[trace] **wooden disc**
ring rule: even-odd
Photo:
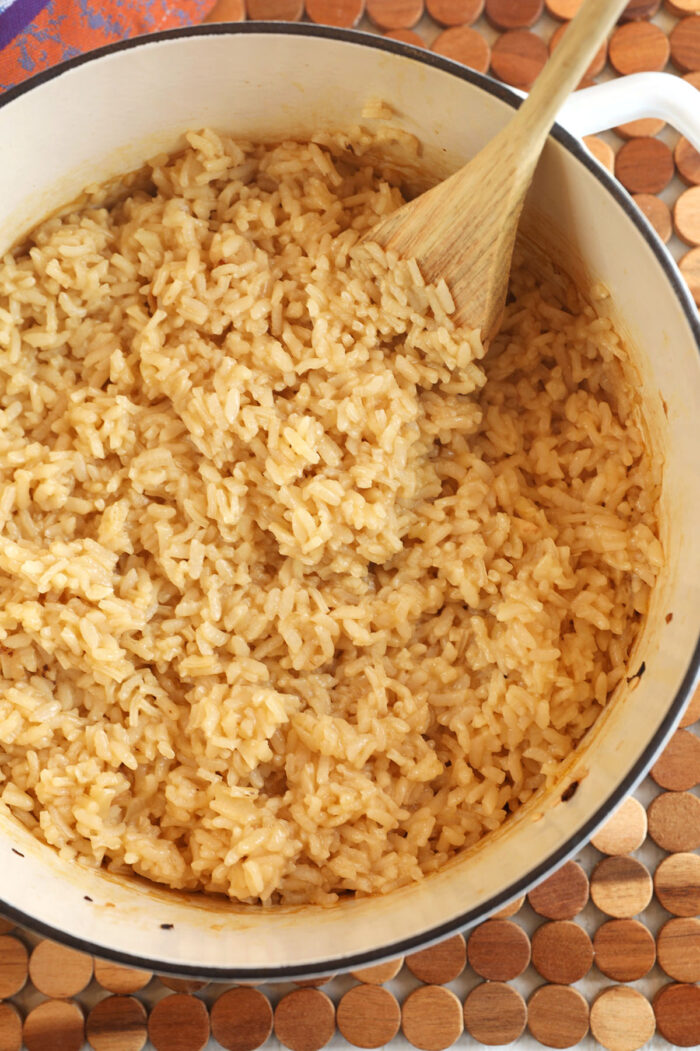
[[[669,39],[660,27],[652,23],[644,22],[628,22],[615,30],[609,42],[608,53],[611,63],[616,71],[622,75],[646,71],[662,71],[667,64],[670,53]]]
[[[380,985],[393,979],[397,976],[403,965],[404,961],[403,956],[374,966],[353,971],[351,973],[354,978],[363,983],[375,985]]]
[[[656,948],[653,936],[645,925],[636,920],[627,919],[609,920],[601,925],[595,933],[593,943],[596,965],[603,974],[617,982],[630,982],[639,980],[647,974],[654,965],[656,957]]]
[[[317,978],[298,980],[293,983],[298,987],[303,988],[318,988],[329,983],[335,975],[330,975]]]
[[[465,1000],[463,1010],[465,1027],[474,1040],[488,1046],[509,1044],[518,1039],[523,1032],[527,1021],[527,1008],[521,995],[513,988],[505,983],[495,982],[483,982],[472,990]]]
[[[657,937],[658,963],[668,976],[679,982],[693,983],[700,981],[700,920],[696,917],[681,917],[668,920],[661,929]]]
[[[471,932],[467,945],[467,953],[469,962],[474,971],[485,979],[504,982],[514,979],[526,969],[530,961],[531,953],[530,942],[524,930],[513,921],[492,919],[480,924]]]
[[[666,910],[676,916],[691,917],[700,914],[700,855],[688,853],[678,853],[665,858],[657,867],[654,877],[654,886],[658,900]]]
[[[625,856],[616,856],[603,859],[592,872],[590,892],[593,902],[601,911],[615,918],[631,918],[644,910],[652,899],[653,889],[651,877],[644,865],[636,859]]]
[[[683,75],[683,80],[689,83],[693,86],[698,90],[700,90],[700,71],[695,71]]]
[[[151,972],[123,966],[113,962],[94,958],[94,978],[102,988],[114,994],[126,995],[134,993],[144,988],[150,981],[152,977]],[[167,978],[162,978],[163,983],[167,985]]]
[[[700,20],[694,15],[678,22],[671,32],[670,37],[670,45],[671,59],[676,68],[685,73],[700,71]]]
[[[246,0],[247,17],[252,20],[299,21],[303,15],[304,5],[303,0]]]
[[[151,1010],[148,1021],[148,1036],[156,1051],[203,1051],[209,1040],[210,1031],[209,1018],[206,1006],[201,1000],[191,995],[180,993],[173,993],[160,1000]]]
[[[631,0],[623,11],[619,20],[621,22],[646,19],[653,17],[658,11],[660,6],[661,0]]]
[[[673,155],[669,147],[659,139],[634,139],[624,143],[616,155],[615,174],[626,189],[632,194],[643,193],[655,194],[663,190],[670,181],[674,173]]]
[[[680,727],[686,727],[691,725],[700,719],[700,685],[689,700],[687,704],[680,722]],[[698,75],[699,84],[700,86],[700,73]]]
[[[700,245],[700,186],[693,186],[682,193],[677,199],[674,205],[673,212],[674,229],[678,237],[688,245],[692,247]],[[699,776],[698,769],[700,762],[700,740],[692,735],[688,735],[694,743],[692,750],[693,758],[690,760],[690,746],[688,750],[688,764],[686,773],[689,778],[693,778],[693,786],[698,783]]]
[[[521,909],[525,902],[525,896],[521,896],[491,915],[491,919],[507,919],[512,917]]]
[[[22,1045],[22,1020],[17,1010],[10,1002],[0,1002],[0,1051],[21,1051]]]
[[[318,24],[322,24],[350,28],[356,25],[362,16],[364,9],[364,0],[306,0],[306,13],[310,20]]]
[[[421,36],[413,30],[407,29],[391,30],[383,34],[386,38],[396,40],[415,47],[420,47],[425,49],[427,45]]]
[[[591,968],[593,961],[593,948],[590,938],[584,929],[575,922],[568,920],[545,922],[532,935],[532,964],[545,981],[556,984],[572,984],[585,976]]]
[[[466,946],[465,939],[460,933],[436,945],[408,956],[405,961],[407,966],[414,976],[426,984],[445,984],[453,980],[463,971],[466,964]]]
[[[584,0],[545,0],[546,6],[549,13],[554,17],[562,21],[569,21],[576,15]]]
[[[700,184],[700,151],[696,150],[685,137],[681,137],[678,141],[674,150],[674,159],[677,171],[680,177],[687,185],[692,186]]]
[[[485,13],[488,20],[494,27],[502,31],[529,28],[535,25],[542,13],[544,5],[544,0],[486,0],[485,7]]]
[[[665,792],[655,798],[650,804],[647,811],[649,835],[662,849],[672,853],[692,851],[700,847],[700,798],[686,792]]]
[[[533,1037],[545,1046],[555,1048],[567,1048],[576,1045],[585,1037],[589,1027],[589,1008],[587,1002],[581,993],[569,986],[553,985],[544,985],[535,990],[528,1002],[528,1027]]]
[[[647,194],[638,194],[632,198],[654,228],[657,234],[663,243],[668,243],[672,234],[672,222],[670,210],[663,200],[655,196]]]
[[[205,23],[228,22],[236,22],[245,20],[246,13],[244,0],[218,0],[214,6],[203,19]]]
[[[93,973],[93,958],[86,954],[64,946],[50,940],[42,940],[35,946],[29,959],[29,976],[34,986],[46,996],[61,999],[70,997],[82,991],[90,983]]]
[[[620,855],[629,853],[639,848],[645,840],[647,832],[647,819],[645,809],[638,800],[631,796],[622,803],[608,820],[596,833],[591,840],[592,845],[600,852],[609,855]]]
[[[484,9],[484,0],[426,0],[426,7],[429,14],[435,21],[444,26],[457,26],[470,25],[480,17]]]
[[[409,995],[402,1005],[402,1031],[407,1040],[422,1051],[443,1051],[458,1040],[463,1031],[463,1012],[461,1003],[451,991],[441,986],[421,986]]]
[[[23,1038],[26,1051],[81,1051],[84,1043],[85,1033],[84,1017],[80,1007],[73,1001],[51,999],[43,1002],[29,1012],[25,1019],[23,1029]]]
[[[173,991],[191,994],[198,991],[207,986],[207,982],[191,979],[183,979],[160,975],[159,980],[165,987]],[[96,962],[96,978],[97,976],[97,960]]]
[[[546,918],[555,920],[572,919],[585,908],[589,895],[589,885],[587,876],[579,864],[573,861],[569,861],[552,875],[528,893],[529,905],[540,915]]]
[[[422,17],[424,10],[423,0],[366,0],[366,13],[369,18],[378,28],[386,30],[405,29],[413,27]]]
[[[487,73],[491,60],[491,49],[482,35],[475,30],[467,26],[460,26],[447,29],[440,33],[431,46],[433,51],[460,63],[478,72]]]
[[[546,63],[548,55],[547,46],[541,38],[529,30],[513,30],[505,33],[497,39],[492,49],[491,62],[492,72],[503,81],[522,90],[529,90]]]
[[[665,8],[672,14],[680,18],[693,14],[700,14],[700,0],[665,0]]]
[[[700,738],[686,730],[680,730],[675,732],[660,757],[650,771],[652,777],[660,787],[674,791],[685,791],[694,787],[700,783]]]
[[[596,53],[589,66],[584,74],[584,79],[591,79],[598,75],[604,69],[607,59],[607,44],[605,41]],[[551,55],[561,41],[569,23],[565,23],[557,28],[550,38],[548,48]]]
[[[3,917],[0,917],[0,936],[14,931],[17,925]]]
[[[644,138],[652,138],[658,135],[665,127],[665,122],[657,118],[642,118],[616,126],[614,130],[619,136],[625,139]]]
[[[292,1051],[318,1051],[328,1043],[335,1031],[335,1011],[333,1003],[326,994],[319,989],[297,989],[283,997],[279,1002],[274,1013],[274,1027],[277,1038]]]
[[[352,988],[342,997],[337,1007],[336,1022],[341,1035],[352,1045],[363,1048],[377,1048],[391,1042],[398,1033],[401,1022],[401,1010],[395,997],[386,989],[380,986],[360,985]]]
[[[697,305],[700,306],[700,248],[695,248],[685,254],[679,262],[679,268],[688,286],[689,290]]]
[[[637,1051],[653,1036],[655,1029],[654,1012],[648,1000],[639,992],[627,986],[614,986],[605,990],[595,999],[590,1012],[590,1026],[592,1035],[607,1051]]]
[[[211,1029],[214,1039],[228,1051],[254,1051],[265,1043],[272,1031],[273,1023],[273,1012],[270,1002],[264,994],[255,988],[238,987],[225,992],[217,998],[211,1009]]]
[[[16,937],[9,935],[2,935],[0,939],[0,998],[5,999],[14,995],[22,989],[26,983],[28,972],[28,955],[24,944]]]
[[[94,1051],[141,1051],[148,1037],[146,1009],[135,997],[117,995],[108,997],[98,1003],[89,1013],[86,1024],[86,1032],[87,1038]]]
[[[656,995],[653,1002],[658,1030],[669,1043],[677,1047],[700,1047],[700,987],[689,984],[670,984],[662,988]]]

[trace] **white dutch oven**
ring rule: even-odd
[[[558,127],[546,148],[524,218],[527,236],[585,285],[600,280],[611,291],[609,305],[635,354],[656,455],[664,460],[663,531],[668,568],[654,595],[651,613],[633,658],[632,670],[646,669],[606,712],[568,765],[555,792],[528,805],[484,845],[421,884],[379,899],[349,900],[330,908],[248,909],[204,897],[180,895],[66,864],[5,817],[0,820],[0,905],[4,913],[48,935],[136,966],[213,978],[289,977],[354,967],[408,951],[475,922],[518,895],[575,851],[641,778],[671,732],[697,675],[700,566],[700,498],[696,472],[700,433],[699,329],[697,314],[669,254],[617,184],[595,163],[572,135]],[[372,36],[315,27],[247,24],[186,30],[108,48],[43,75],[0,99],[0,252],[54,208],[76,196],[85,185],[137,167],[159,150],[172,148],[182,130],[209,125],[244,136],[278,138],[357,123],[367,98],[382,98],[394,106],[396,121],[424,142],[422,165],[434,179],[471,157],[509,118],[518,96],[500,85],[437,56]],[[693,89],[676,78],[645,75],[576,94],[564,118],[581,134],[640,116],[663,116],[700,145],[700,107]]]

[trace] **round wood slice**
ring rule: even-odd
[[[410,994],[404,1002],[402,1008],[402,1031],[407,1040],[421,1051],[444,1051],[458,1040],[463,1030],[463,1011],[461,1003],[451,991],[441,986],[422,986]]]
[[[337,1007],[336,1022],[341,1035],[353,1046],[374,1049],[390,1043],[398,1033],[401,1022],[401,1010],[395,997],[386,989],[380,986],[360,985],[352,988],[342,997]]]
[[[272,1032],[273,1022],[273,1012],[270,1002],[264,994],[255,988],[237,987],[221,994],[213,1004],[210,1014],[212,1035],[226,1051],[255,1051],[265,1043]]]
[[[638,800],[631,796],[622,803],[608,820],[596,833],[591,840],[592,845],[602,853],[609,855],[620,855],[629,853],[639,848],[645,840],[647,832],[647,817],[643,806]]]
[[[486,0],[485,11],[488,21],[496,28],[502,31],[529,28],[535,25],[542,13],[544,6],[544,0]]]
[[[51,999],[43,1002],[29,1012],[25,1019],[23,1029],[23,1038],[26,1051],[82,1051],[85,1035],[84,1017],[80,1007],[73,1001]]]
[[[493,914],[491,918],[494,919],[507,919],[517,914],[524,904],[526,899],[524,895],[515,899],[507,905]]]
[[[700,184],[700,151],[697,151],[685,137],[681,137],[678,141],[674,150],[674,159],[679,176],[687,185],[692,186]]]
[[[160,975],[159,980],[164,986],[172,991],[191,994],[196,992],[207,986],[207,982],[191,979],[184,979]],[[96,964],[96,978],[97,976],[97,962]]]
[[[679,725],[683,727],[689,726],[700,719],[700,685],[687,703],[684,713]],[[700,90],[700,74],[697,74],[698,80],[698,87]]]
[[[470,25],[478,19],[483,12],[485,0],[426,0],[426,7],[430,16],[443,27]]]
[[[700,920],[696,917],[677,917],[667,921],[657,935],[657,951],[659,964],[669,977],[678,982],[694,983],[700,981]]]
[[[625,139],[644,138],[652,138],[658,135],[665,127],[665,122],[657,118],[642,118],[616,126],[614,130],[619,136]]]
[[[683,256],[679,263],[680,270],[697,305],[700,307],[700,248],[695,248]]]
[[[447,29],[440,33],[433,43],[431,48],[434,52],[459,62],[468,67],[482,73],[487,73],[491,60],[491,49],[482,35],[477,31],[467,26],[460,26]]]
[[[694,15],[678,22],[671,32],[669,40],[670,44],[671,60],[678,70],[684,73],[696,72],[700,71],[700,19]]]
[[[630,0],[627,6],[622,13],[619,20],[621,22],[646,19],[653,17],[658,11],[660,6],[661,0]]]
[[[306,13],[310,20],[316,23],[350,28],[356,25],[362,16],[364,9],[364,0],[306,0]]]
[[[683,80],[689,83],[697,89],[700,90],[700,71],[695,71],[683,75]]]
[[[654,999],[654,1009],[658,1030],[669,1043],[677,1047],[700,1047],[700,987],[690,984],[670,984],[659,990]]]
[[[647,811],[649,835],[662,849],[671,853],[692,851],[700,847],[700,798],[686,792],[665,792],[655,798],[650,804]]]
[[[283,997],[279,1002],[274,1013],[274,1028],[277,1039],[292,1051],[318,1051],[328,1043],[335,1031],[335,1011],[333,1003],[326,994],[319,989],[297,989]]]
[[[16,929],[16,925],[12,922],[0,916],[0,935],[8,934]]]
[[[410,971],[421,981],[427,984],[445,984],[453,980],[463,971],[466,964],[466,944],[464,938],[460,933],[450,938],[429,948],[407,956],[405,962]]]
[[[304,5],[303,0],[246,0],[248,18],[252,20],[298,21],[303,17]]]
[[[585,976],[591,968],[593,961],[593,948],[590,938],[584,929],[575,922],[568,920],[546,922],[536,930],[532,937],[532,963],[536,970],[548,982],[558,984],[572,984]]]
[[[385,32],[384,36],[415,47],[421,47],[425,49],[427,45],[421,36],[413,30],[408,29],[401,29]]]
[[[0,1051],[21,1051],[22,1045],[22,1020],[17,1010],[10,1002],[0,1002]]]
[[[135,997],[115,995],[101,1001],[89,1012],[86,1024],[87,1039],[94,1051],[141,1051],[148,1037],[146,1009]]]
[[[156,1051],[203,1051],[209,1040],[210,1030],[209,1017],[206,1006],[201,1000],[191,995],[180,993],[173,993],[160,1000],[152,1009],[148,1021],[148,1036]]]
[[[423,0],[366,0],[366,13],[369,18],[378,28],[386,30],[405,29],[413,27],[420,19],[424,12],[424,5]]]
[[[665,8],[673,15],[680,18],[693,14],[700,14],[700,0],[665,0]]]
[[[545,0],[547,11],[554,17],[562,21],[569,21],[577,14],[584,0]]]
[[[638,138],[625,142],[616,155],[615,174],[626,189],[632,194],[643,193],[656,194],[665,188],[673,177],[674,171],[673,155],[669,147],[663,142],[657,139]]]
[[[236,22],[245,20],[246,15],[245,4],[244,0],[217,0],[217,2],[202,21],[206,23],[225,22]]]
[[[616,29],[609,42],[608,53],[611,63],[616,71],[622,75],[646,71],[662,71],[667,64],[670,54],[670,46],[669,39],[660,27],[655,24],[646,22],[628,22]]]
[[[589,1008],[587,1002],[579,991],[569,986],[555,985],[544,985],[535,990],[528,1002],[528,1027],[533,1037],[545,1046],[555,1048],[568,1048],[576,1045],[585,1037],[589,1027]]]
[[[692,247],[700,246],[700,186],[693,186],[682,193],[677,199],[674,205],[673,212],[674,229],[678,237],[688,245]],[[687,787],[693,787],[700,779],[698,768],[700,764],[700,740],[692,735],[687,735],[695,743],[687,748],[686,763],[686,772],[688,779],[693,779],[693,784]]]
[[[492,919],[481,924],[471,932],[467,945],[467,954],[470,965],[477,974],[486,979],[497,981],[508,981],[514,979],[526,969],[530,961],[531,953],[530,942],[524,930],[513,921]]]
[[[676,916],[691,917],[700,914],[700,855],[688,853],[678,853],[665,858],[657,867],[654,877],[654,885],[657,898],[666,910]]]
[[[591,878],[591,897],[595,905],[603,912],[615,918],[631,918],[644,910],[651,900],[653,893],[652,881],[649,873],[643,864],[634,858],[622,856],[604,858],[594,869]]]
[[[590,1026],[592,1035],[607,1051],[637,1051],[653,1036],[655,1029],[654,1012],[649,1002],[640,992],[627,986],[614,986],[605,990],[595,999],[590,1012]]]
[[[22,989],[26,983],[28,972],[28,955],[24,944],[16,937],[9,935],[2,935],[0,939],[0,998],[6,999],[14,995]]]
[[[528,893],[529,904],[539,915],[554,920],[573,919],[586,905],[589,895],[589,884],[587,876],[579,864],[573,861],[569,861],[552,875]]]
[[[607,59],[607,44],[605,41],[598,50],[592,61],[584,74],[584,80],[589,80],[601,73],[605,66]],[[563,37],[569,23],[565,23],[557,28],[550,38],[548,47],[551,55]]]
[[[632,196],[635,202],[654,228],[657,234],[663,243],[668,243],[672,234],[672,222],[670,210],[663,200],[655,196],[647,194],[640,194]]]
[[[34,986],[45,995],[59,999],[68,998],[82,991],[90,983],[93,973],[93,958],[86,954],[67,947],[47,939],[39,942],[34,948],[29,959],[29,976]]]
[[[546,64],[548,56],[547,46],[541,38],[529,30],[513,30],[505,33],[497,39],[493,47],[491,57],[491,70],[498,78],[515,87],[528,91]]]
[[[652,777],[660,787],[674,791],[685,791],[694,787],[700,783],[700,738],[686,730],[680,730],[675,732],[662,754],[650,771]]]
[[[488,1046],[509,1044],[518,1039],[523,1032],[527,1021],[527,1008],[521,995],[513,988],[505,983],[495,982],[483,982],[472,990],[465,1000],[463,1010],[465,1027],[474,1040]]]
[[[403,965],[404,961],[403,956],[371,967],[361,969],[351,972],[352,976],[362,983],[380,985],[393,979],[397,976]]]
[[[601,973],[617,982],[630,982],[639,980],[647,974],[654,965],[656,957],[656,948],[653,936],[645,925],[635,920],[627,919],[609,920],[600,926],[594,936],[593,944],[596,964]]]
[[[123,966],[111,961],[96,959],[94,961],[94,978],[102,988],[114,994],[127,995],[141,990],[149,983],[152,977],[152,972]],[[162,981],[167,985],[167,979],[163,977]]]

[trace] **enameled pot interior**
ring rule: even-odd
[[[644,660],[645,672],[612,704],[564,769],[557,791],[533,801],[480,847],[422,883],[382,898],[350,900],[329,908],[266,909],[241,907],[205,896],[186,896],[76,867],[25,834],[7,814],[0,814],[3,910],[43,932],[100,954],[157,970],[216,978],[306,975],[356,966],[402,953],[480,919],[517,895],[576,850],[643,774],[673,728],[696,673],[697,616],[700,557],[696,523],[700,515],[699,495],[689,486],[700,436],[693,412],[700,395],[697,334],[690,302],[664,250],[625,202],[623,191],[561,130],[547,148],[528,202],[523,233],[537,248],[532,260],[547,256],[590,291],[601,282],[611,293],[600,308],[611,312],[629,343],[656,457],[664,458],[663,537],[668,562],[634,656],[635,671]],[[0,110],[0,133],[12,146],[13,163],[0,169],[0,249],[4,250],[41,218],[92,182],[134,169],[159,150],[172,149],[185,129],[212,125],[245,137],[275,139],[360,124],[366,100],[380,98],[392,104],[394,124],[421,141],[418,168],[434,180],[471,157],[507,120],[514,102],[507,90],[446,61],[358,34],[307,27],[248,26],[178,32],[112,49],[14,95]],[[77,121],[85,98],[91,99],[91,113]],[[400,136],[388,140],[389,151],[404,149]],[[559,797],[573,783],[578,787],[565,803]]]

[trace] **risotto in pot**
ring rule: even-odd
[[[417,268],[357,244],[374,223],[402,203],[401,195],[368,160],[350,165],[330,143],[248,144],[204,131],[187,135],[185,148],[108,188],[97,188],[35,229],[0,265],[0,806],[63,856],[181,889],[215,891],[244,902],[327,903],[346,893],[379,894],[425,877],[480,840],[554,778],[622,681],[662,558],[656,521],[659,486],[616,332],[573,291],[536,282],[523,264],[515,266],[504,322],[486,355],[477,334],[455,326],[447,287],[425,287]]]

